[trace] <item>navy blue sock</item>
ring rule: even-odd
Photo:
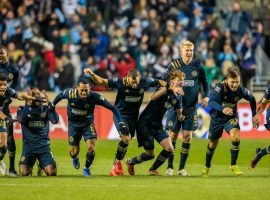
[[[123,160],[124,157],[126,153],[128,146],[129,145],[125,143],[121,140],[118,145],[116,155],[116,159],[119,160]]]
[[[148,155],[145,153],[143,153],[131,159],[130,164],[134,165],[137,164],[150,160],[154,158],[154,156]]]
[[[211,164],[212,158],[216,148],[210,148],[208,143],[207,147],[206,156],[206,161],[205,166],[209,168],[211,167]]]
[[[184,169],[185,167],[186,162],[189,154],[190,147],[190,143],[182,143],[181,149],[180,160],[179,170]]]
[[[93,162],[93,161],[95,157],[95,151],[90,151],[92,152],[87,152],[86,155],[86,160],[85,167],[88,168],[90,167]]]
[[[159,168],[166,160],[172,153],[172,152],[167,151],[164,149],[163,149],[158,156],[150,169],[151,170],[155,170]]]
[[[236,142],[233,142],[232,140],[231,145],[231,150],[230,148],[231,154],[231,165],[236,165],[237,157],[238,159],[239,149],[240,141]]]

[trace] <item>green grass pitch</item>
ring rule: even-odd
[[[202,178],[200,175],[204,162],[207,140],[194,139],[192,143],[191,150],[186,169],[191,175],[191,177],[168,177],[164,176],[160,177],[151,177],[147,175],[147,171],[154,160],[135,166],[136,176],[125,175],[120,177],[109,177],[108,174],[112,166],[112,162],[114,157],[117,141],[98,141],[96,147],[96,157],[91,170],[93,176],[89,178],[83,178],[81,169],[77,170],[73,168],[69,154],[68,145],[67,141],[59,140],[52,140],[52,148],[58,167],[58,177],[36,177],[36,167],[33,176],[22,178],[0,177],[0,200],[28,199],[29,200],[48,199],[52,200],[57,199],[73,200],[80,199],[91,200],[98,199],[102,200],[123,199],[137,199],[148,200],[168,199],[172,200],[185,199],[197,200],[202,199],[210,200],[213,199],[217,200],[240,199],[238,200],[256,199],[261,200],[270,198],[270,156],[264,157],[255,170],[248,170],[249,161],[253,156],[256,147],[265,147],[269,145],[270,141],[266,140],[242,140],[240,153],[238,161],[241,170],[245,172],[244,177],[237,177],[229,170],[230,156],[230,140],[224,140],[221,141],[213,159],[213,165],[208,178]],[[143,151],[137,148],[137,143],[134,139],[131,144],[126,157],[131,157]],[[81,166],[84,165],[85,155],[85,145],[81,141],[81,149],[80,156]],[[175,167],[178,168],[179,157],[180,141],[178,141],[175,156]],[[16,160],[18,163],[21,147],[21,141],[17,139],[17,156]],[[164,174],[166,165],[160,167],[160,171]],[[157,143],[156,155],[161,150]],[[8,163],[7,155],[4,162]]]

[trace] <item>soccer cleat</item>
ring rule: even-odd
[[[89,168],[84,167],[83,170],[83,175],[86,177],[90,177],[91,175]]]
[[[18,175],[18,173],[14,170],[16,169],[9,169],[9,171],[8,175],[12,177],[17,177]]]
[[[159,171],[155,170],[150,170],[148,171],[150,176],[161,176],[162,175]]]
[[[2,161],[0,161],[0,170],[2,174],[2,175],[6,176],[7,174],[7,168],[4,162]]]
[[[130,175],[135,175],[134,165],[133,165],[129,162],[132,161],[128,158],[127,160],[126,158],[126,164],[128,172]]]
[[[239,169],[240,168],[236,165],[231,165],[233,166],[230,166],[231,171],[233,171],[237,176],[241,176],[245,174]]]
[[[114,164],[109,174],[111,176],[118,176],[117,170],[115,166],[115,164]]]
[[[173,174],[174,170],[172,168],[168,168],[166,171],[166,175],[169,176],[173,176]]]
[[[210,168],[209,168],[205,166],[202,172],[202,177],[208,177],[209,171]]]
[[[190,176],[190,174],[184,169],[182,169],[178,171],[177,174],[178,176],[182,176],[187,177],[185,176]]]
[[[256,148],[256,151],[255,156],[253,160],[251,160],[250,165],[251,168],[255,168],[260,159],[259,155],[258,155],[261,150],[260,148]]]
[[[118,175],[124,175],[124,170],[123,165],[121,161],[116,161],[118,162],[114,162],[116,163],[114,164],[116,168],[116,171]]]
[[[73,165],[75,169],[79,169],[80,168],[80,164],[78,156],[77,158],[72,158]]]

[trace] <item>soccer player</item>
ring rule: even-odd
[[[258,128],[259,124],[259,116],[262,114],[269,103],[270,101],[270,84],[269,84],[266,90],[260,105],[259,106],[256,114],[253,118],[253,123],[255,123],[255,127]],[[255,168],[257,164],[264,155],[270,154],[270,146],[266,147],[268,148],[262,148],[264,149],[258,148],[256,149],[256,153],[254,159],[250,161],[252,162],[250,164],[251,168]],[[266,114],[266,123],[265,125],[266,129],[270,131],[270,107],[268,107]]]
[[[53,157],[50,146],[49,129],[50,123],[54,124],[58,123],[59,117],[51,103],[45,91],[40,92],[38,88],[34,87],[29,89],[29,95],[38,99],[42,98],[45,100],[45,104],[35,100],[30,100],[26,101],[26,105],[19,108],[17,112],[18,119],[21,124],[22,129],[23,141],[23,147],[22,154],[20,159],[19,168],[19,174],[22,176],[27,176],[32,174],[32,170],[34,165],[37,159],[41,169],[45,172],[47,176],[56,176],[57,172],[56,163]]]
[[[12,102],[11,98],[15,98],[21,100],[32,99],[36,99],[34,98],[23,94],[19,94],[14,90],[12,88],[8,87],[8,77],[4,74],[0,74],[0,170],[3,175],[7,175],[7,171],[5,163],[3,161],[5,155],[7,150],[7,126],[9,125],[13,125],[13,121],[14,122],[10,116],[11,115],[6,115],[6,114],[3,110],[8,107],[8,105]]]
[[[0,72],[1,74],[5,74],[8,78],[8,82],[10,83],[9,87],[13,88],[11,89],[16,89],[17,86],[19,81],[19,71],[18,67],[11,63],[8,56],[7,50],[5,46],[0,46]],[[8,132],[7,141],[7,146],[9,154],[9,175],[12,176],[17,176],[17,173],[15,169],[15,164],[16,146],[13,134],[13,124],[7,124],[7,134]],[[3,109],[4,114],[10,117],[11,117],[10,111],[9,109],[9,105],[7,104]]]
[[[238,177],[244,174],[237,165],[237,160],[239,152],[240,142],[240,129],[237,110],[237,103],[243,98],[249,101],[253,117],[256,113],[256,102],[254,96],[245,88],[240,85],[240,73],[237,68],[229,68],[227,75],[226,80],[218,84],[212,94],[209,103],[211,109],[210,113],[211,119],[209,131],[209,141],[207,146],[206,157],[206,161],[205,166],[202,172],[202,176],[208,176],[209,170],[211,166],[211,161],[216,148],[224,130],[230,135],[231,141],[231,164],[230,168]]]
[[[167,116],[166,126],[174,147],[175,147],[179,132],[182,127],[182,144],[181,148],[179,169],[177,173],[180,176],[189,176],[189,173],[185,169],[186,162],[188,157],[192,138],[192,133],[196,128],[197,120],[196,111],[198,100],[198,96],[200,88],[200,82],[203,87],[204,97],[202,100],[202,106],[206,108],[209,98],[209,85],[207,82],[205,72],[201,63],[193,59],[194,49],[194,44],[189,41],[183,41],[180,45],[179,52],[180,50],[180,59],[174,60],[169,64],[166,70],[165,75],[167,76],[172,69],[178,69],[182,71],[185,75],[185,79],[183,87],[184,94],[183,97],[183,114],[185,117],[184,121],[180,122],[177,118],[176,112],[172,109],[169,110]],[[173,168],[174,154],[171,154],[168,160],[168,165],[166,173],[169,177],[173,175]]]
[[[177,70],[178,71],[171,71],[168,78],[169,84],[167,88],[162,88],[156,92],[154,94],[151,98],[151,100],[142,113],[139,119],[137,130],[137,136],[139,147],[143,147],[145,151],[141,154],[131,159],[127,159],[126,164],[130,175],[135,175],[134,165],[150,160],[154,158],[154,139],[164,148],[157,157],[155,161],[149,170],[149,175],[161,175],[157,170],[166,160],[169,156],[174,150],[173,146],[169,137],[166,131],[163,127],[162,122],[163,117],[166,111],[171,108],[175,109],[177,113],[178,120],[182,121],[185,118],[182,114],[182,98],[179,94],[180,89],[183,84],[185,75],[181,71]]]
[[[110,87],[118,90],[116,98],[115,105],[119,110],[124,121],[128,127],[130,133],[127,135],[120,135],[121,140],[118,145],[114,162],[113,166],[110,172],[110,175],[113,176],[123,175],[124,173],[123,167],[121,162],[126,154],[127,150],[130,140],[134,137],[139,113],[139,109],[143,101],[144,93],[147,88],[156,86],[161,85],[165,86],[167,82],[151,78],[142,77],[136,69],[130,70],[127,76],[123,78],[117,78],[105,79],[100,77],[94,73],[88,68],[84,70],[85,73],[90,75],[92,79],[96,84]],[[118,121],[114,118],[115,125],[119,132]]]
[[[123,135],[127,135],[129,131],[128,130],[117,108],[112,105],[99,94],[91,91],[90,82],[87,78],[83,78],[78,81],[76,89],[67,89],[57,95],[57,96],[53,102],[53,106],[63,99],[67,99],[68,101],[67,111],[68,115],[68,130],[70,150],[70,156],[72,157],[73,163],[74,168],[79,169],[80,165],[79,158],[78,159],[80,141],[83,136],[87,146],[87,150],[86,159],[85,165],[83,169],[83,174],[87,177],[91,175],[89,168],[94,160],[95,154],[95,145],[97,137],[96,131],[94,125],[94,117],[93,113],[96,105],[100,105],[112,111],[115,117],[118,122],[119,130]]]

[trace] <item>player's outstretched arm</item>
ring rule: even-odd
[[[108,79],[105,79],[95,74],[90,68],[86,68],[85,70],[84,68],[84,73],[90,75],[92,79],[95,83],[95,84],[99,85],[108,86]]]
[[[167,90],[166,87],[160,87],[162,88],[158,88],[160,89],[158,90],[152,94],[151,99],[151,100],[155,101],[157,99],[161,96],[165,94]]]
[[[36,100],[36,98],[29,95],[28,94],[18,93],[18,95],[17,99],[20,100]]]
[[[68,94],[70,89],[67,89],[63,91],[56,96],[52,104],[53,104],[53,106],[57,105],[61,100],[66,99],[68,98]]]

